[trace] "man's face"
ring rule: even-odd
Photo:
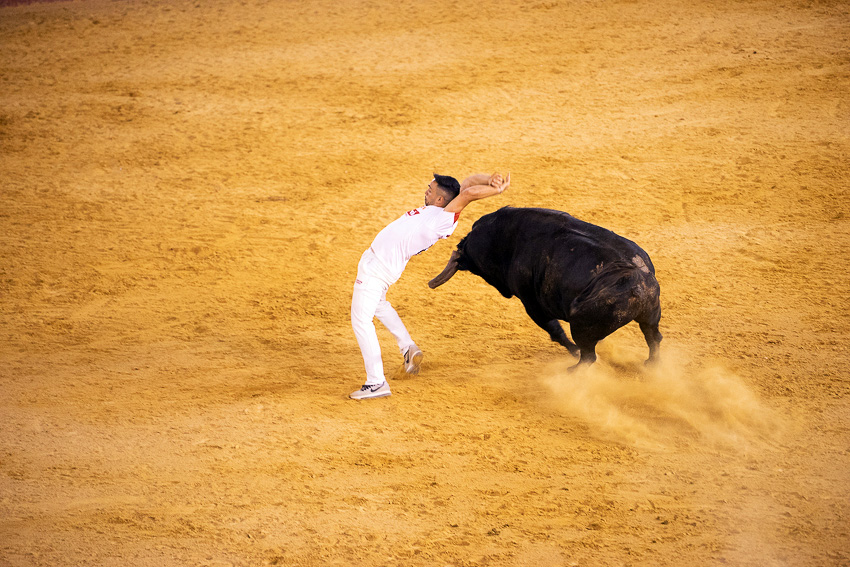
[[[445,200],[438,188],[436,181],[432,180],[429,184],[426,190],[425,195],[425,205],[428,206],[432,205],[443,206]]]

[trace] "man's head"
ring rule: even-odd
[[[453,199],[459,194],[460,188],[459,182],[454,177],[434,174],[434,178],[429,184],[425,194],[425,204],[441,207],[445,207]]]

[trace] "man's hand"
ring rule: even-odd
[[[490,178],[489,185],[499,190],[499,194],[500,193],[507,189],[510,184],[510,173],[508,173],[507,178],[503,179],[502,175],[499,173],[494,173]]]

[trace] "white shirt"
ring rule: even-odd
[[[380,278],[390,285],[399,279],[411,257],[428,249],[440,239],[448,238],[456,229],[459,213],[446,212],[443,208],[431,205],[408,211],[399,218],[388,225],[376,236],[371,245],[370,249],[376,260],[368,263],[372,275]]]

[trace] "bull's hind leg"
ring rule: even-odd
[[[579,356],[579,349],[574,343],[570,341],[558,320],[543,314],[542,309],[535,305],[524,305],[528,314],[535,323],[548,333],[552,341],[564,346],[574,356]]]
[[[649,357],[645,363],[650,364],[657,362],[660,348],[660,343],[663,337],[659,330],[658,324],[657,322],[653,324],[639,322],[640,329],[643,333],[649,349]]]
[[[597,357],[595,350],[597,344],[626,323],[612,311],[611,313],[600,313],[595,317],[581,317],[570,321],[571,334],[580,351],[580,359],[576,367],[583,365],[591,365],[596,361]]]
[[[655,301],[648,314],[645,313],[635,319],[639,325],[649,348],[649,357],[645,363],[651,364],[657,361],[659,357],[660,344],[663,337],[659,330],[659,324],[661,316],[661,309],[656,295]]]
[[[571,322],[571,332],[573,337],[580,352],[580,358],[578,363],[574,366],[570,368],[571,372],[577,369],[582,365],[589,366],[597,360],[597,356],[595,350],[597,343],[602,339],[597,339],[593,333],[582,327],[578,328]]]

